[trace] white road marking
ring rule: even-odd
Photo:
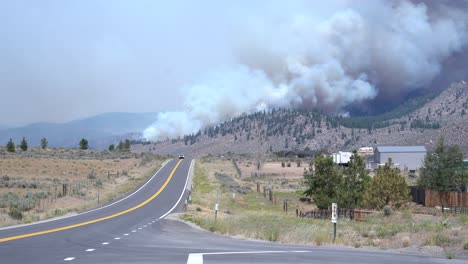
[[[142,226],[145,228],[148,226],[146,225]]]
[[[129,235],[128,233],[126,233],[122,235],[126,236],[130,236]]]
[[[222,252],[202,253],[197,253],[189,254],[187,262],[187,264],[203,264],[203,255],[224,255],[245,254],[268,254],[289,253],[309,253],[313,251],[247,251],[245,252]]]
[[[75,257],[67,257],[69,258],[65,258],[64,261],[71,261],[75,259]]]
[[[94,209],[84,212],[72,215],[67,216],[63,216],[50,219],[36,222],[34,223],[24,224],[6,227],[0,228],[0,230],[3,230],[17,228],[27,226],[34,225],[42,223],[55,221],[68,218],[77,216],[90,213],[91,212],[98,211],[121,202],[129,198],[137,193],[148,184],[152,181],[155,176],[172,160],[166,160],[161,166],[149,180],[138,189],[129,195],[123,198],[105,206]]]
[[[203,264],[203,254],[189,254],[187,262],[187,264]]]
[[[135,230],[130,231],[134,233],[138,231]]]
[[[110,243],[108,242],[103,242],[102,245],[108,245]]]
[[[151,223],[151,222],[147,224],[149,225],[153,224]]]
[[[121,239],[119,238],[121,237],[117,237],[113,239],[118,240]]]
[[[137,229],[141,230],[143,228],[140,227]]]
[[[87,249],[86,252],[92,252],[96,250],[91,248],[89,249]]]
[[[193,169],[194,161],[196,160],[192,160],[189,170],[186,180],[184,188],[178,200],[172,208],[166,213],[159,218],[160,219],[162,219],[172,212],[174,210],[181,200],[184,194],[187,187],[188,180],[190,177],[191,173]]]

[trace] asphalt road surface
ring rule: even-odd
[[[220,236],[195,228],[176,220],[164,219],[169,213],[183,210],[191,184],[192,160],[172,160],[166,164],[133,193],[111,204],[73,216],[35,224],[0,229],[0,264],[19,263],[167,263],[207,264],[214,263],[423,263],[466,263],[461,261],[410,255],[386,253],[378,250],[372,251],[353,249],[296,246],[258,241],[244,240]]]

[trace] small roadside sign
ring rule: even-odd
[[[332,212],[331,219],[332,223],[337,223],[337,217],[338,219],[337,212],[337,203],[332,203]]]

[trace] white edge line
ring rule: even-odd
[[[178,200],[172,208],[166,213],[159,218],[160,219],[162,219],[172,212],[177,206],[181,200],[185,192],[187,187],[188,179],[189,179],[193,169],[195,161],[195,159],[194,158],[191,162],[188,174],[186,180],[185,185],[180,196]]]
[[[71,261],[75,259],[75,257],[67,257],[69,258],[65,258],[64,261]]]
[[[236,252],[222,252],[204,253],[200,253],[198,254],[207,255],[223,255],[242,254],[262,254],[281,253],[309,253],[313,251],[303,251],[299,250],[297,251],[254,251]]]
[[[138,189],[132,193],[127,196],[123,197],[123,198],[105,206],[94,209],[80,213],[67,216],[59,217],[36,222],[34,223],[24,224],[0,228],[0,230],[4,230],[23,227],[28,226],[50,222],[64,219],[77,216],[82,215],[96,211],[103,209],[121,202],[134,195],[138,192],[153,180],[153,178],[172,160],[166,160],[161,166],[147,182]]]
[[[187,262],[187,264],[203,264],[203,255],[224,255],[245,254],[265,254],[286,253],[310,253],[313,251],[304,251],[299,250],[295,251],[256,251],[236,252],[223,252],[203,253],[195,253],[189,254]]]
[[[198,253],[196,254],[189,254],[187,262],[187,264],[203,264],[203,254],[198,254]]]

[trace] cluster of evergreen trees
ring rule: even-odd
[[[16,146],[12,139],[10,138],[6,145],[6,150],[9,152],[15,152],[16,150]],[[21,141],[19,146],[22,151],[27,151],[29,146],[25,137],[23,137]],[[46,149],[48,145],[48,143],[47,139],[43,137],[41,140],[41,145],[40,145],[42,149]]]
[[[124,141],[120,141],[116,148],[114,144],[111,144],[108,149],[109,151],[113,151],[116,149],[119,151],[123,152],[130,151],[131,146],[131,142],[128,138]],[[79,149],[84,150],[90,149],[89,148],[89,143],[87,139],[83,138],[79,141]],[[12,139],[11,139],[7,142],[6,146],[6,150],[9,152],[15,152],[16,150],[16,146]],[[27,151],[28,149],[28,145],[27,141],[25,137],[23,137],[21,142],[19,146],[22,151]],[[48,140],[44,137],[43,137],[40,142],[40,147],[45,150],[48,146]]]
[[[378,169],[374,178],[370,177],[363,158],[355,152],[354,153],[347,167],[341,168],[333,162],[333,158],[330,156],[317,155],[314,160],[309,169],[305,169],[304,177],[308,187],[304,194],[312,197],[316,205],[320,208],[326,208],[330,206],[332,202],[336,202],[343,208],[353,208],[360,207],[381,209],[386,205],[399,206],[410,200],[409,191],[405,180],[398,168],[392,168],[392,161],[390,160],[383,166]]]
[[[126,152],[130,151],[131,145],[131,141],[128,139],[124,140],[126,141],[119,141],[119,142],[116,149],[115,144],[111,144],[108,148],[109,151],[113,151],[117,150],[121,152]]]

